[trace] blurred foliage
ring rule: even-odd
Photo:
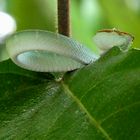
[[[98,51],[92,39],[93,35],[95,34],[97,30],[100,30],[106,28],[114,28],[124,31],[132,33],[135,37],[135,39],[133,47],[140,47],[139,38],[140,34],[139,30],[140,18],[140,4],[139,0],[107,0],[109,1],[103,0],[71,0],[71,36],[75,39],[84,44],[95,52],[98,53]],[[12,15],[15,19],[17,23],[17,30],[30,29],[43,29],[53,31],[57,31],[56,27],[57,21],[57,7],[57,0],[0,0],[0,10],[5,11]]]
[[[140,24],[140,1],[138,0],[108,0],[106,3],[106,0],[100,0],[100,5],[101,3],[102,8],[104,11],[104,16],[108,22],[109,24],[108,28],[109,27],[114,27],[120,30],[132,33],[134,35],[135,39],[133,47],[139,47],[140,49],[140,40],[139,42],[140,32],[139,28]]]
[[[8,12],[16,19],[18,30],[29,29],[44,29],[48,30],[55,31],[55,14],[56,8],[54,2],[55,0],[48,1],[48,0],[13,0],[6,0],[7,2],[7,7],[6,7]]]
[[[77,39],[77,40],[81,42],[92,49],[92,50],[96,51],[96,47],[92,45],[94,44],[93,43],[92,38],[95,32],[100,29],[101,24],[103,20],[102,14],[101,12],[101,8],[98,3],[97,0],[76,0],[78,1],[72,0],[71,3],[72,3],[71,8],[72,31],[72,36]]]

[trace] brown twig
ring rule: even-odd
[[[69,9],[70,1],[71,0],[57,0],[57,4],[58,16],[58,32],[61,34],[68,36],[70,36],[70,16],[69,11],[70,7]]]

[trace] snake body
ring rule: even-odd
[[[14,63],[23,68],[34,71],[43,72],[64,72],[74,70],[82,67],[85,65],[93,62],[99,58],[100,57],[96,55],[91,51],[83,45],[79,43],[71,38],[60,34],[47,31],[37,30],[28,30],[26,31],[18,32],[12,35],[6,42],[6,46],[9,56],[13,61]],[[102,30],[98,32],[97,33],[94,37],[94,41],[95,43],[99,48],[102,54],[104,53],[111,48],[115,46],[118,46],[122,51],[126,51],[129,49],[134,38],[129,33],[121,32],[115,29],[109,29],[105,30]]]
[[[18,32],[16,33],[9,38],[6,43],[7,50],[10,57],[13,61],[15,63],[19,66],[26,69],[34,71],[43,72],[64,72],[69,71],[83,67],[85,65],[90,63],[94,61],[98,58],[98,56],[94,54],[88,49],[81,44],[69,37],[64,36],[57,33],[49,32],[50,31],[32,30],[26,30],[28,31]]]

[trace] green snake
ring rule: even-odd
[[[11,58],[14,63],[23,68],[34,71],[43,72],[64,72],[74,70],[80,68],[97,60],[99,57],[86,47],[73,39],[69,37],[60,34],[47,31],[37,30],[28,30],[24,31],[18,32],[9,37],[6,42],[6,46],[9,57]],[[129,47],[131,43],[133,39],[133,38],[130,34],[122,32],[116,30],[108,29],[109,30],[104,30],[97,32],[97,33],[94,37],[94,41],[100,49],[102,54],[108,50],[108,49],[114,46],[123,46],[122,49],[124,50]]]

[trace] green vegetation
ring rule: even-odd
[[[140,51],[137,49],[131,49],[126,52],[121,52],[118,45],[100,57],[97,61],[77,70],[65,73],[61,81],[57,81],[52,73],[45,73],[29,71],[21,68],[14,64],[10,59],[0,62],[0,140],[84,140],[140,140]],[[140,7],[136,7],[134,3],[138,1],[126,0],[119,0],[109,1],[103,0],[99,1],[95,0],[71,0],[71,36],[75,39],[89,47],[96,53],[98,54],[98,50],[94,44],[92,44],[92,37],[98,29],[115,27],[121,30],[132,33],[136,39],[133,48],[140,47],[139,37],[140,35],[139,28],[140,18],[139,11]],[[42,29],[56,32],[56,0],[46,0],[42,1],[30,0],[0,0],[0,9],[9,13],[15,18],[17,25],[17,31],[25,29]]]

